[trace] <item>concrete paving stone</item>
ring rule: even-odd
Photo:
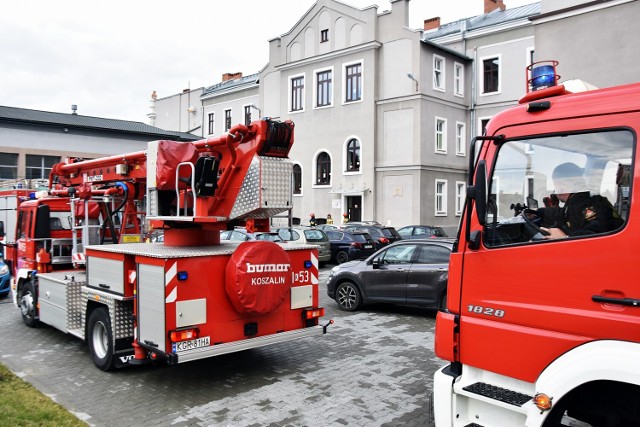
[[[93,366],[86,345],[82,341],[46,326],[34,329],[24,327],[14,306],[0,304],[0,321],[4,325],[3,338],[0,342],[0,362],[73,411],[87,416],[89,424],[96,427],[117,425],[196,426],[307,426],[345,425],[362,426],[399,425],[432,426],[426,404],[432,388],[430,383],[434,371],[443,364],[433,353],[434,313],[394,306],[371,306],[354,313],[338,311],[334,301],[326,297],[325,280],[328,269],[322,269],[319,294],[328,317],[337,320],[327,335],[174,366],[148,366],[108,373],[101,372]],[[387,413],[376,412],[381,405]]]

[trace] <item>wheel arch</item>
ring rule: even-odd
[[[85,324],[84,326],[85,340],[87,340],[88,334],[88,327],[89,319],[93,311],[100,308],[105,308],[108,314],[111,321],[112,329],[113,327],[113,315],[110,308],[108,304],[90,299],[87,301],[87,305],[85,313]]]
[[[335,288],[337,290],[340,285],[346,282],[353,283],[359,292],[364,303],[367,297],[363,291],[363,287],[361,282],[356,275],[348,274],[350,275],[345,275],[337,280]]]
[[[545,418],[554,413],[554,407],[560,409],[568,401],[592,388],[593,384],[608,384],[611,390],[616,390],[616,384],[621,389],[626,389],[630,386],[636,388],[640,393],[640,360],[637,356],[640,352],[640,344],[631,342],[611,340],[600,340],[590,342],[574,348],[559,357],[546,367],[536,381],[535,387],[536,393],[544,393],[552,398],[553,406],[551,412],[533,411],[529,413],[529,418],[538,420],[531,425],[541,425]]]

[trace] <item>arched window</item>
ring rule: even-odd
[[[302,194],[302,171],[300,165],[294,163],[293,168],[293,194]]]
[[[325,152],[322,152],[318,154],[316,161],[316,185],[330,185],[331,179],[331,160],[329,154]]]
[[[355,172],[360,170],[360,142],[356,139],[352,139],[347,143],[346,156],[347,161],[346,164],[346,172]]]

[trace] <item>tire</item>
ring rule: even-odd
[[[360,306],[362,301],[359,290],[354,283],[350,282],[344,282],[339,285],[336,291],[336,301],[340,309],[344,311],[356,311]]]
[[[336,255],[336,260],[338,264],[342,264],[349,261],[349,257],[347,252],[343,251],[339,251]]]
[[[90,313],[87,329],[87,339],[91,356],[96,366],[104,371],[108,371],[112,369],[115,361],[114,352],[114,347],[110,319],[108,309],[101,307],[94,310]]]
[[[23,321],[28,327],[35,327],[39,324],[37,310],[37,295],[35,290],[35,286],[30,280],[22,286],[18,299]]]

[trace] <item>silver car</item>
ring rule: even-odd
[[[319,229],[315,228],[291,227],[293,228],[281,228],[277,229],[277,233],[283,241],[298,244],[318,245],[318,260],[321,265],[327,262],[331,259],[331,252],[329,239],[325,232]]]

